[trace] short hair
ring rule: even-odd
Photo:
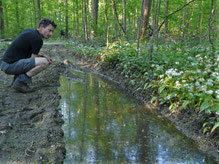
[[[52,19],[46,18],[44,18],[40,20],[39,23],[38,27],[39,29],[42,24],[44,28],[50,25],[52,25],[55,29],[57,25],[55,23]]]

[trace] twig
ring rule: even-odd
[[[30,145],[28,149],[28,146],[25,150],[25,156],[30,156],[32,155],[28,154],[27,150],[28,151],[33,153],[34,152],[36,152],[30,149],[32,148],[34,143],[32,139],[31,145]]]

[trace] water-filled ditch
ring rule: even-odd
[[[183,163],[208,164],[215,163],[214,159],[199,151],[197,147],[193,141],[182,134],[168,121],[163,118],[157,116],[145,108],[143,104],[125,93],[125,92],[108,81],[101,78],[97,75],[92,73],[86,73],[76,70],[72,72],[73,74],[73,78],[61,76],[60,81],[61,86],[59,89],[62,99],[61,100],[60,105],[65,123],[63,127],[67,152],[66,158],[64,164],[77,163],[160,163],[165,164],[174,163]]]

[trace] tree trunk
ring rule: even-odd
[[[123,16],[123,28],[126,34],[126,0],[123,0],[122,3],[123,12],[122,10],[123,14],[122,13]]]
[[[135,12],[134,25],[134,26],[137,30],[138,26],[138,9],[136,7]]]
[[[186,23],[185,25],[186,15],[186,8],[184,8],[183,17],[183,25],[182,26],[183,38],[185,38],[185,29]],[[187,0],[185,0],[185,5],[187,2]]]
[[[87,28],[88,30],[87,25],[87,9],[86,2],[87,4],[86,0],[82,0],[81,3],[82,1],[82,18],[83,22],[84,36],[84,42],[87,42],[88,40],[88,33]]]
[[[202,29],[203,31],[203,27],[202,24],[203,26],[203,22],[204,8],[204,0],[202,0],[201,3],[201,11],[200,24],[200,44],[202,41],[202,31],[203,33]]]
[[[166,0],[165,5],[165,18],[168,14],[169,0]],[[165,36],[167,36],[168,30],[168,19],[166,19],[165,24]]]
[[[65,7],[66,13],[65,19],[66,25],[66,38],[68,38],[68,33],[69,29],[68,24],[68,0],[66,0],[65,4],[66,2],[65,6],[66,5]]]
[[[91,35],[91,39],[92,39],[97,35],[98,25],[98,0],[93,0],[92,7],[92,26]]]
[[[212,35],[211,37],[212,33],[211,35],[212,31],[212,26],[214,21],[214,17],[215,11],[214,7],[216,3],[216,0],[211,0],[211,8],[209,13],[208,28],[208,35],[209,41],[212,45],[213,44]]]
[[[41,18],[41,13],[40,4],[40,0],[37,0],[38,13],[38,20],[42,19]]]
[[[0,25],[1,37],[0,38],[3,38],[4,32],[4,24],[3,11],[3,5],[2,0],[0,0]]]
[[[75,10],[76,16],[75,15],[76,19],[76,23],[75,34],[77,37],[79,34],[79,7],[78,0],[76,0],[76,12]]]
[[[144,0],[143,7],[143,15],[141,28],[142,28],[141,36],[142,40],[144,36],[147,35],[149,23],[150,12],[151,8],[151,4],[152,0]]]
[[[106,36],[106,41],[107,45],[106,43],[108,49],[109,41],[109,31],[108,20],[107,16],[108,6],[108,2],[107,4],[108,0],[104,0],[103,2],[104,4],[104,8],[105,6],[104,11],[104,18],[105,22]]]
[[[161,0],[159,0],[157,1],[158,5],[158,8],[155,10],[157,10],[157,14],[155,22],[156,22],[156,29],[154,29],[154,32],[156,33],[154,33],[156,37],[156,42],[158,47],[158,35],[159,33],[158,28],[158,24],[159,20],[160,10]]]
[[[16,6],[15,4],[16,12],[16,18],[17,28],[19,31],[20,27],[20,21],[19,14],[18,1],[16,0]]]
[[[35,0],[31,0],[33,1],[33,5],[34,19],[34,27],[37,28],[36,25],[37,27],[37,22],[36,13]]]
[[[143,15],[144,5],[144,1],[146,0],[142,0],[141,11],[141,15],[140,16],[138,29],[137,34],[137,50],[139,51],[140,42],[140,38],[142,23]]]
[[[115,40],[118,40],[118,36],[117,25],[116,21],[115,10],[114,3],[112,4],[113,12],[113,20],[114,28],[114,32],[115,38],[114,36]]]

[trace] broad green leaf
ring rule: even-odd
[[[207,109],[210,105],[209,101],[204,101],[201,106],[200,109],[201,112]]]
[[[202,127],[204,128],[205,126],[209,124],[209,122],[205,122]]]
[[[162,86],[158,89],[159,93],[161,93],[166,87],[167,86]]]
[[[183,102],[182,107],[184,110],[188,104],[192,102],[187,100]]]
[[[206,112],[219,112],[219,107],[217,106],[215,107],[213,107],[206,110]]]
[[[203,134],[205,134],[207,130],[207,128],[206,126],[203,130]]]
[[[131,80],[130,82],[132,86],[133,84],[133,87],[136,83],[135,80]]]
[[[155,95],[153,98],[152,96],[151,103],[153,103],[157,98]]]
[[[213,133],[215,129],[219,127],[219,122],[218,122],[212,127],[214,128],[212,128],[210,133]]]

